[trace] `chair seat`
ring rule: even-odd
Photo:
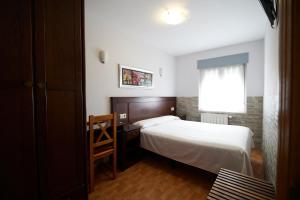
[[[94,155],[94,159],[96,160],[110,155],[114,153],[114,148],[107,148],[106,150],[102,150],[97,153],[95,151]]]

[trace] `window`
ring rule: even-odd
[[[199,110],[203,111],[222,112],[234,112],[241,113],[246,111],[245,78],[245,64],[240,64],[236,65],[232,65],[221,67],[215,67],[203,68],[199,69],[200,71],[199,94]]]

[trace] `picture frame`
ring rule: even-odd
[[[122,88],[146,88],[150,89],[154,87],[153,79],[154,73],[151,71],[137,68],[133,67],[128,67],[130,66],[120,64],[119,67],[119,87]]]

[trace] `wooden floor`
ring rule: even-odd
[[[150,154],[142,160],[129,168],[126,171],[118,173],[117,179],[113,180],[111,178],[111,173],[108,167],[109,166],[99,165],[96,175],[95,190],[89,197],[90,200],[106,199],[115,200],[182,200],[206,199],[212,185],[217,175],[192,167],[178,163],[175,166],[171,164],[170,160],[162,157]],[[261,153],[259,150],[252,151],[251,159],[254,171],[254,175],[259,178],[263,178],[263,165]]]
[[[255,177],[260,179],[264,179],[265,178],[264,173],[264,169],[263,158],[261,150],[255,149],[253,149],[251,153],[251,162],[253,170],[254,176]]]

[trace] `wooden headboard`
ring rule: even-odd
[[[111,112],[117,112],[118,120],[118,125],[128,124],[129,123],[133,123],[140,120],[167,115],[176,115],[176,97],[111,97]],[[121,119],[120,116],[122,114],[126,114],[126,118]]]

